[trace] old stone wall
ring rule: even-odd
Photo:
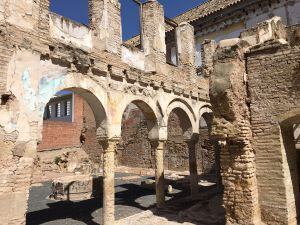
[[[260,223],[260,213],[258,201],[254,150],[252,146],[252,134],[250,120],[250,111],[247,104],[247,93],[245,81],[245,77],[246,67],[243,55],[244,55],[243,43],[238,40],[232,40],[221,43],[214,56],[214,70],[211,75],[210,80],[210,94],[212,107],[214,114],[212,133],[214,137],[219,139],[219,143],[221,146],[220,161],[222,180],[224,187],[224,192],[223,199],[226,210],[227,224],[243,224],[247,225]]]
[[[299,198],[298,195],[299,190],[296,184],[298,178],[295,178],[297,163],[291,159],[296,159],[295,152],[287,152],[283,146],[283,139],[286,134],[284,128],[280,126],[281,115],[289,114],[285,118],[296,116],[298,113],[291,113],[294,109],[299,109],[300,105],[300,57],[299,42],[292,42],[293,46],[273,41],[274,42],[265,43],[252,49],[247,56],[247,68],[249,80],[249,91],[251,102],[250,106],[251,110],[251,121],[254,139],[253,142],[256,153],[257,175],[260,201],[262,213],[262,219],[268,224],[297,224],[296,217],[295,198]]]
[[[146,120],[142,112],[138,109],[131,109],[129,113],[128,117],[123,119],[122,138],[118,147],[118,155],[117,153],[118,164],[124,166],[147,168],[155,168],[154,150],[151,147],[151,143],[148,137],[149,133]],[[182,128],[180,124],[180,119],[176,113],[171,113],[169,119],[168,140],[166,146],[164,165],[166,170],[182,171],[189,171],[189,153],[188,146],[184,141]],[[215,174],[215,150],[210,139],[209,131],[206,127],[205,129],[200,129],[199,135],[199,139],[196,145],[197,162],[198,174],[203,173],[207,175],[211,175]]]
[[[84,135],[84,140],[82,144],[82,146],[83,150],[87,153],[90,159],[93,163],[95,165],[102,165],[103,155],[103,150],[97,138],[97,131],[95,117],[93,112],[89,104],[85,101],[84,100],[83,107],[83,122],[82,135]]]
[[[121,125],[122,115],[127,105],[134,101],[139,101],[146,110],[150,122],[157,120],[154,128],[151,132],[152,138],[160,141],[160,153],[164,150],[161,144],[166,140],[167,132],[166,124],[168,111],[171,104],[178,102],[189,106],[184,108],[191,117],[192,128],[197,134],[196,127],[197,115],[202,106],[208,102],[207,90],[207,84],[200,83],[197,77],[188,83],[186,78],[195,75],[181,65],[177,67],[165,63],[165,37],[163,9],[157,1],[150,1],[144,9],[144,33],[149,39],[145,46],[147,51],[140,51],[138,55],[148,58],[142,62],[148,62],[149,68],[139,67],[133,67],[120,57],[121,44],[120,3],[116,0],[91,0],[90,21],[92,21],[89,28],[55,17],[49,13],[49,0],[39,0],[35,1],[21,0],[16,1],[6,0],[0,3],[0,42],[1,46],[0,77],[1,81],[0,134],[1,155],[0,175],[0,198],[1,202],[0,207],[0,224],[25,224],[25,215],[33,165],[37,157],[37,143],[41,142],[43,122],[43,111],[52,96],[59,91],[68,89],[75,92],[85,99],[93,110],[95,116],[97,131],[97,137],[107,144],[106,160],[103,167],[106,169],[104,187],[105,196],[104,202],[106,225],[113,221],[114,195],[113,188],[115,144],[121,136]],[[191,27],[183,23],[180,31],[182,43],[185,38],[185,32],[189,35],[193,33]],[[74,27],[93,38],[84,39],[73,34]],[[187,61],[191,64],[193,52],[185,52],[179,56],[188,58],[182,62]],[[159,168],[157,174],[161,174],[162,153],[156,163]],[[69,29],[63,26],[70,25]]]
[[[299,123],[300,119],[299,103],[300,81],[298,26],[290,27],[286,30],[279,17],[261,23],[257,26],[242,33],[240,39],[233,39],[221,41],[214,55],[214,68],[210,78],[210,95],[214,116],[212,133],[219,141],[221,148],[221,154],[220,158],[222,178],[224,193],[223,199],[226,210],[227,223],[240,224],[261,224],[261,220],[266,224],[297,224],[297,212],[299,204],[299,182],[298,178],[299,168],[299,155],[295,150],[294,125]]]
[[[154,152],[151,146],[151,143],[148,137],[149,133],[146,119],[141,110],[137,108],[132,108],[134,109],[129,110],[127,118],[123,118],[122,127],[122,139],[120,140],[117,157],[118,157],[118,164],[124,166],[134,167],[149,168],[155,168]]]

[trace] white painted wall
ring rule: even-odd
[[[70,44],[87,51],[91,50],[92,46],[92,33],[90,29],[83,25],[77,24],[78,23],[73,23],[72,21],[62,17],[54,14],[50,14],[50,33],[51,37],[55,38],[66,44]]]
[[[128,48],[124,46],[122,46],[122,61],[133,67],[141,70],[145,70],[145,56],[144,52],[137,50],[139,49]]]

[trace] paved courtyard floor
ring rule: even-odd
[[[155,207],[155,193],[154,189],[146,189],[140,186],[141,182],[154,177],[146,175],[138,175],[131,173],[122,173],[118,172],[115,179],[116,205],[116,225],[206,225],[220,225],[224,224],[223,217],[224,212],[221,206],[222,195],[220,195],[217,189],[212,187],[206,188],[200,188],[199,196],[190,200],[188,188],[172,183],[173,188],[172,193],[167,195],[167,202],[166,207],[158,212]],[[33,185],[30,191],[29,204],[29,208],[27,214],[27,225],[101,225],[102,217],[102,198],[96,198],[80,201],[57,201],[48,198],[51,193],[51,180]]]
[[[47,197],[51,194],[51,182],[48,181],[32,187],[30,191],[29,204],[29,208],[27,214],[27,225],[37,225],[41,224],[46,225],[97,225],[101,224],[102,212],[102,198],[94,198],[86,200],[73,202],[69,201],[56,201]],[[139,176],[132,174],[117,173],[115,181],[116,201],[116,218],[117,220],[149,210],[155,207],[155,191],[142,188],[140,182],[151,177],[143,176]]]

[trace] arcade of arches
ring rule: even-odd
[[[165,169],[189,171],[188,177],[190,193],[189,199],[192,203],[199,194],[199,173],[212,174],[222,182],[223,206],[226,212],[225,219],[227,224],[254,225],[264,224],[277,225],[296,225],[299,208],[299,165],[298,161],[300,100],[300,73],[299,26],[285,27],[278,16],[241,33],[240,38],[225,40],[217,44],[213,41],[206,40],[203,44],[206,51],[204,65],[205,76],[196,77],[194,29],[189,23],[180,23],[176,28],[177,65],[167,63],[166,54],[164,9],[158,1],[150,0],[142,4],[142,38],[141,49],[129,48],[122,44],[121,29],[120,4],[118,0],[89,0],[89,27],[78,24],[60,16],[49,12],[49,0],[30,1],[26,0],[13,1],[6,0],[5,8],[0,2],[0,92],[1,96],[0,115],[0,224],[25,224],[29,193],[39,148],[47,145],[47,117],[51,117],[49,107],[54,95],[62,92],[70,92],[82,99],[81,110],[84,116],[69,128],[74,131],[75,141],[103,172],[103,225],[115,225],[115,176],[116,164],[154,168],[156,203],[158,210],[166,206]],[[73,103],[66,102],[64,111],[67,120],[76,118],[79,108],[75,107],[72,118],[68,112],[68,105],[77,104],[75,97]],[[142,149],[141,154],[137,154],[138,149]]]

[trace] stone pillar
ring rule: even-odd
[[[164,182],[164,155],[165,145],[165,141],[159,141],[151,144],[155,151],[155,170],[156,190],[156,197],[157,207],[160,208],[164,206],[165,201]]]
[[[50,4],[50,0],[40,0],[40,7],[39,22],[38,26],[40,34],[48,36],[49,34],[49,22]]]
[[[187,76],[187,80],[190,80],[190,77],[195,75],[196,73],[195,60],[195,50],[196,52],[195,46],[194,27],[188,23],[185,22],[180,24],[179,25],[176,29],[176,35],[178,58],[178,65],[185,68],[188,72],[189,74],[185,75]]]
[[[247,88],[245,80],[246,67],[244,57],[244,53],[245,49],[242,47],[244,43],[236,39],[220,43],[221,47],[216,50],[214,57],[214,69],[210,77],[210,96],[212,108],[214,115],[212,131],[212,136],[220,141],[221,149],[220,159],[222,179],[224,187],[224,191],[223,200],[226,211],[226,218],[227,224],[252,225],[257,224],[261,224],[261,217],[258,199],[258,191],[256,174],[255,153],[252,145],[253,137],[250,119],[250,110],[247,104]]]
[[[90,27],[93,32],[93,46],[95,50],[106,51],[116,54],[121,55],[122,34],[121,29],[121,17],[120,10],[121,6],[118,0],[89,0],[89,17]]]
[[[203,73],[205,77],[209,77],[213,70],[213,56],[216,50],[217,46],[216,42],[213,40],[205,40],[202,44],[202,59],[203,65],[202,63]]]
[[[142,45],[146,56],[145,61],[145,70],[149,72],[159,71],[160,69],[159,64],[166,64],[166,55],[165,32],[165,23],[163,6],[159,2],[155,0],[150,0],[143,4],[142,17],[142,37],[143,43]]]
[[[113,225],[115,221],[115,205],[114,178],[115,156],[116,144],[118,143],[119,139],[111,139],[106,142],[102,143],[104,156],[103,157],[103,225]]]
[[[191,196],[194,196],[198,194],[198,189],[199,189],[198,184],[198,180],[197,161],[197,157],[195,145],[197,141],[193,140],[194,139],[185,140],[185,141],[188,147],[189,153],[189,161],[190,179],[190,184]]]

